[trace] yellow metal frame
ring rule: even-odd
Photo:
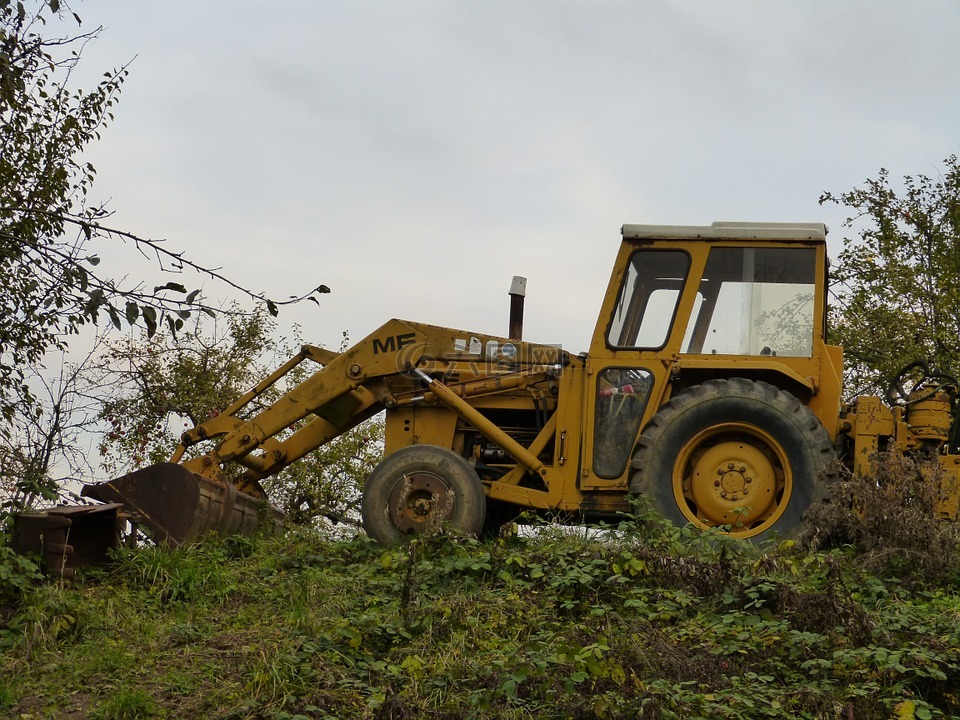
[[[842,409],[842,350],[825,342],[827,262],[823,225],[740,225],[719,223],[709,227],[684,228],[625,226],[588,354],[579,357],[552,346],[392,319],[343,354],[308,346],[222,413],[188,431],[172,459],[193,472],[214,479],[225,479],[224,466],[236,462],[243,472],[233,477],[241,489],[250,487],[383,409],[387,411],[385,453],[420,442],[450,448],[476,465],[488,497],[532,508],[574,511],[588,506],[610,512],[627,508],[630,462],[618,477],[599,477],[593,470],[598,408],[598,378],[608,368],[644,370],[651,383],[637,431],[638,436],[663,404],[681,389],[719,376],[762,379],[794,394],[813,411],[836,443],[847,437],[853,447],[853,469],[866,473],[877,450],[892,443],[907,449],[918,444],[899,410],[886,407],[878,398],[861,398],[853,412]],[[816,264],[812,350],[809,357],[688,354],[680,351],[710,252],[717,248],[784,248],[812,248]],[[655,349],[610,347],[606,332],[633,254],[641,250],[680,250],[690,261],[676,304],[675,318],[662,347]],[[251,411],[254,402],[307,359],[320,369],[258,413]],[[948,480],[944,514],[956,517],[960,498],[960,458],[945,456],[942,462]],[[211,444],[200,456],[184,460],[187,447]],[[492,466],[484,458],[496,456]]]

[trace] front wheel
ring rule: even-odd
[[[634,457],[630,491],[649,495],[659,512],[674,523],[691,523],[702,528],[721,528],[736,536],[761,541],[774,532],[785,539],[799,534],[807,509],[828,497],[828,480],[836,456],[827,433],[815,415],[794,396],[767,383],[737,378],[725,380],[712,380],[686,390],[665,404],[642,432]]]
[[[476,472],[463,458],[449,450],[432,445],[414,445],[399,450],[385,458],[368,477],[363,493],[361,511],[363,526],[369,536],[384,544],[396,544],[406,534],[419,534],[445,526],[470,534],[478,534],[484,525],[486,499],[481,482]]]

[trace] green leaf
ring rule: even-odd
[[[104,291],[97,289],[90,293],[89,297],[84,307],[84,314],[90,317],[95,323],[97,320],[98,311],[105,301]]]
[[[135,324],[139,316],[140,311],[138,304],[132,301],[128,301],[126,304],[125,311],[127,321],[130,326]]]
[[[108,314],[113,324],[117,330],[121,330],[122,326],[119,314],[115,307],[112,305],[107,305]]]
[[[278,315],[279,311],[277,306],[271,299],[266,301],[267,308],[270,314],[275,317]]]
[[[144,322],[146,326],[148,338],[153,337],[156,333],[158,328],[157,315],[156,309],[149,306],[142,307],[142,314]]]

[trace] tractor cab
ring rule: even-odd
[[[676,395],[701,392],[706,382],[723,383],[725,396],[740,391],[755,395],[761,385],[808,409],[834,438],[839,414],[840,351],[825,344],[826,228],[821,224],[760,224],[716,223],[705,227],[626,225],[587,360],[584,423],[584,459],[580,485],[584,491],[638,489],[643,441],[663,420],[663,409]],[[729,477],[726,483],[737,491],[727,493],[714,483],[724,475],[715,455],[735,469],[753,467],[764,476],[765,519],[752,527],[765,529],[784,501],[789,454],[775,439],[762,437],[766,430],[738,424],[693,444],[687,468],[671,469],[675,481],[661,478],[640,484],[675,489],[670,504],[684,509],[678,520],[709,526],[730,524],[735,503],[746,499],[739,491],[756,481]],[[697,492],[696,474],[709,470],[710,493]],[[696,466],[706,453],[709,468]],[[716,494],[718,502],[706,501],[702,496]],[[819,396],[824,382],[832,392]]]

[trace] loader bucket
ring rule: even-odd
[[[159,463],[108,482],[85,486],[80,494],[106,502],[121,502],[134,522],[144,525],[156,542],[176,547],[211,533],[222,535],[238,534],[251,535],[259,528],[270,530],[277,526],[283,518],[282,513],[263,500],[238,491],[232,484],[218,482],[191,472],[179,465],[171,463]]]

